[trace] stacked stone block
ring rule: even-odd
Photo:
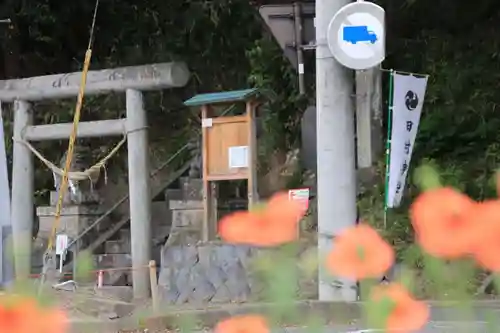
[[[263,299],[264,283],[256,271],[253,264],[259,255],[264,255],[271,250],[217,243],[195,244],[165,247],[162,252],[159,286],[163,302],[169,304],[187,304],[200,305],[214,303],[220,303],[258,301]],[[317,283],[315,278],[309,278],[299,275],[299,280],[297,288],[298,296],[303,299],[312,299],[316,297]],[[307,246],[303,245],[297,254],[298,260],[305,253]]]

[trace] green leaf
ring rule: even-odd
[[[434,166],[427,164],[423,164],[415,170],[415,182],[420,188],[420,189],[424,191],[433,189],[438,188],[442,186],[439,174]]]
[[[93,263],[92,256],[88,251],[83,251],[78,254],[78,255],[76,259],[75,274],[75,278],[78,280],[86,280],[93,279],[94,277],[93,273],[94,267]]]

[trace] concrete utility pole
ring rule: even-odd
[[[380,157],[383,150],[382,114],[381,91],[381,71],[377,67],[362,71],[356,71],[356,115],[357,153],[358,169],[365,169],[375,167],[376,162]]]
[[[316,83],[317,105],[317,176],[318,198],[318,248],[320,263],[333,246],[333,238],[346,228],[356,224],[356,191],[355,168],[353,99],[353,72],[345,68],[335,60],[327,44],[327,32],[330,21],[339,9],[351,2],[348,0],[316,0]],[[323,301],[357,301],[357,290],[355,282],[332,277],[320,264],[319,277],[319,299]]]

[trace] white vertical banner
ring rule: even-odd
[[[419,123],[424,102],[427,83],[427,77],[419,77],[394,73],[393,87],[392,114],[392,123],[390,151],[390,161],[387,206],[390,208],[397,207],[400,205],[405,185],[414,145],[418,130]]]
[[[0,238],[0,284],[4,285],[12,281],[12,272],[11,261],[8,257],[6,240],[10,237],[11,223],[11,210],[10,189],[8,177],[7,161],[7,157],[5,143],[5,136],[3,118],[4,111],[0,101],[0,213]]]
[[[5,143],[5,137],[3,119],[3,109],[0,103],[0,213],[0,226],[10,226],[10,194],[7,165],[7,157]]]

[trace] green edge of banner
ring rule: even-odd
[[[388,111],[387,129],[386,148],[385,172],[384,193],[385,196],[384,201],[384,228],[387,227],[387,221],[388,199],[389,180],[390,166],[390,155],[391,145],[392,123],[393,101],[393,93],[394,71],[390,69],[389,88]]]

